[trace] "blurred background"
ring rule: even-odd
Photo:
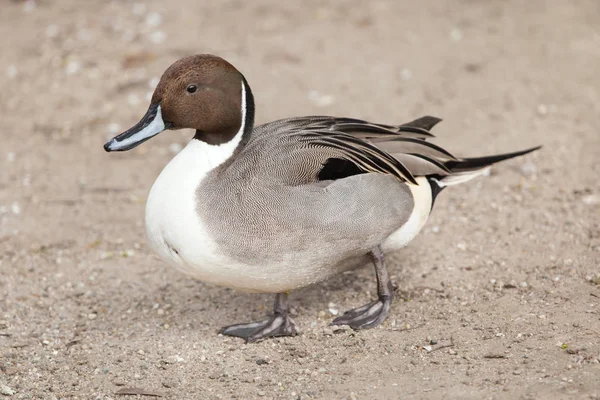
[[[600,261],[600,6],[597,0],[567,2],[502,0],[394,1],[148,1],[2,0],[0,14],[0,393],[18,398],[109,398],[124,387],[140,387],[171,398],[358,398],[439,397],[598,396]],[[245,75],[255,94],[258,123],[291,116],[325,114],[398,124],[429,114],[445,119],[435,130],[436,142],[455,154],[476,156],[544,145],[538,153],[495,167],[491,176],[442,194],[426,230],[414,243],[391,259],[391,272],[400,286],[400,298],[383,328],[357,334],[331,331],[327,324],[336,313],[366,302],[376,291],[371,270],[356,270],[293,296],[303,336],[249,345],[216,335],[217,327],[267,313],[272,297],[239,293],[195,282],[160,263],[146,247],[143,219],[146,194],[159,172],[193,135],[191,131],[167,132],[128,153],[107,155],[102,148],[103,142],[139,121],[162,72],[178,58],[195,53],[212,53],[227,59]],[[431,353],[424,345],[453,345]]]

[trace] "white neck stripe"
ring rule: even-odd
[[[216,145],[212,145],[200,140],[193,139],[181,153],[193,151],[195,159],[202,165],[197,167],[198,171],[202,170],[207,173],[227,161],[232,156],[242,139],[246,126],[247,103],[246,100],[246,87],[242,80],[241,101],[241,124],[239,130],[230,141]]]

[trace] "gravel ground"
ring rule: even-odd
[[[600,398],[600,79],[600,10],[597,0],[572,2],[524,1],[345,1],[317,2],[155,0],[147,1],[4,0],[0,14],[0,315],[0,399],[115,399],[132,390],[169,399],[411,399],[415,398],[508,399]],[[544,144],[542,151],[497,166],[490,176],[443,192],[423,233],[407,249],[390,256],[390,272],[401,289],[387,321],[379,328],[359,333],[327,326],[334,314],[368,302],[377,290],[371,268],[357,270],[291,294],[302,336],[247,344],[215,334],[220,326],[263,316],[271,307],[272,296],[240,293],[194,281],[162,264],[146,247],[143,220],[145,196],[158,173],[191,136],[191,131],[168,132],[129,153],[107,155],[101,147],[107,138],[137,122],[147,107],[148,97],[162,71],[180,56],[203,52],[221,55],[243,71],[256,94],[258,122],[297,115],[330,114],[398,124],[428,114],[442,117],[435,142],[460,155],[482,155]]]

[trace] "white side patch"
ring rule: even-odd
[[[160,104],[157,108],[157,112],[156,115],[150,124],[140,131],[129,137],[121,141],[118,141],[114,139],[111,140],[109,147],[110,150],[117,150],[128,147],[130,145],[152,137],[165,130],[165,125],[162,116]]]
[[[419,185],[408,185],[413,195],[414,207],[412,212],[407,222],[400,228],[390,235],[382,245],[383,251],[390,251],[399,249],[405,246],[418,234],[425,224],[430,214],[432,203],[432,196],[431,187],[426,177],[419,177],[415,179]]]

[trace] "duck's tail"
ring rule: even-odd
[[[466,182],[487,172],[492,164],[509,159],[530,153],[542,147],[538,146],[536,147],[516,152],[489,156],[473,158],[467,158],[445,161],[444,166],[451,172],[449,175],[435,179],[437,184],[441,188]]]

